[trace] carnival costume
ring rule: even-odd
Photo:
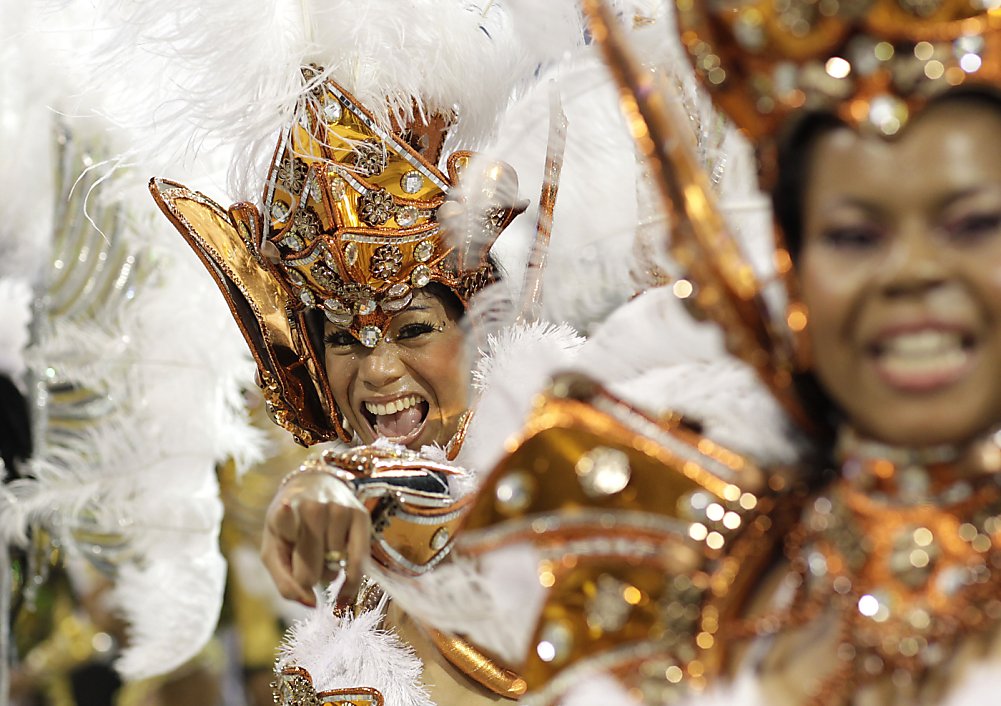
[[[520,592],[526,628],[508,648],[522,655],[512,660],[526,681],[529,703],[769,703],[768,683],[784,653],[795,688],[785,694],[796,704],[979,703],[991,698],[990,666],[968,667],[975,655],[988,654],[998,626],[996,574],[998,442],[991,435],[969,448],[980,474],[948,475],[959,460],[957,448],[897,449],[860,441],[848,429],[841,431],[836,459],[840,466],[820,489],[710,440],[694,419],[645,415],[587,378],[558,379],[491,475],[457,538],[454,558],[501,580],[496,567],[508,566],[506,590]],[[934,98],[956,87],[997,89],[999,25],[996,9],[966,2],[888,2],[677,4],[681,41],[714,101],[754,140],[765,186],[775,183],[775,134],[801,108],[831,112],[853,129],[892,139]],[[690,149],[670,92],[639,68],[604,2],[585,2],[593,30],[628,98],[623,104],[672,220],[671,249],[690,286],[679,289],[697,313],[720,324],[729,350],[754,370],[792,420],[815,436],[826,422],[797,382],[804,370],[802,333],[810,319],[793,288],[780,314],[764,295],[763,285],[730,237],[709,181]],[[788,276],[793,262],[780,240],[774,253],[777,275]],[[797,662],[797,649],[816,658]]]
[[[489,105],[500,107],[510,98],[511,86],[536,70],[540,59],[517,57],[503,5],[461,2],[400,4],[344,3],[311,11],[330,33],[299,55],[277,145],[268,167],[259,206],[244,201],[225,210],[203,195],[163,179],[151,180],[150,189],[159,206],[198,254],[223,293],[258,365],[259,377],[272,417],[302,444],[355,441],[333,399],[327,378],[321,329],[327,321],[348,332],[367,349],[379,346],[395,314],[407,308],[415,295],[433,284],[446,289],[466,308],[472,296],[495,279],[495,263],[488,255],[494,240],[526,206],[518,197],[518,180],[510,168],[446,146],[481,141],[495,118],[477,102],[490,85]],[[376,447],[342,453],[329,449],[303,467],[302,474],[337,466],[353,497],[345,502],[363,503],[373,519],[373,558],[387,570],[414,576],[430,569],[448,553],[451,530],[463,510],[449,481],[457,472],[398,448]],[[404,641],[383,631],[385,602],[372,584],[358,598],[357,614],[324,614],[297,629],[289,649],[310,655],[283,668],[276,692],[291,703],[316,689],[324,701],[427,703],[420,664]],[[517,680],[456,638],[432,632],[433,644],[469,678],[498,693],[517,694]],[[477,64],[468,49],[482,56],[482,67],[495,81],[482,84],[459,68]],[[362,6],[381,20],[368,24],[357,14]],[[447,450],[459,451],[464,425]],[[399,35],[406,38],[399,50],[386,50]],[[402,613],[393,622],[401,633]],[[353,31],[354,43],[342,38]]]

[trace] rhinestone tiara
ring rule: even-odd
[[[527,205],[516,200],[517,176],[506,163],[490,163],[482,173],[462,175],[475,167],[472,152],[458,152],[449,156],[443,173],[435,165],[449,120],[434,116],[416,124],[385,131],[351,95],[313,66],[303,71],[304,80],[316,85],[297,106],[296,117],[281,135],[269,171],[263,200],[264,216],[252,203],[242,202],[225,209],[207,197],[174,182],[153,178],[149,187],[160,208],[197,253],[220,288],[254,356],[272,418],[306,446],[337,437],[348,440],[329,387],[321,342],[309,331],[310,312],[321,311],[332,322],[352,332],[367,347],[377,346],[394,314],[408,306],[415,292],[435,281],[453,292],[465,308],[470,298],[494,278],[488,251],[496,238]],[[460,177],[476,181],[475,209],[456,194]]]
[[[888,137],[897,134],[928,100],[951,88],[966,84],[1001,85],[1001,3],[991,0],[676,0],[680,36],[698,75],[713,95],[714,101],[759,147],[772,141],[790,113],[803,109],[834,112],[851,127]]]

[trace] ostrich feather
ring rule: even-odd
[[[335,616],[335,594],[331,591],[308,616],[294,624],[281,647],[277,667],[293,666],[304,668],[310,673],[316,691],[356,688],[362,686],[378,689],[387,703],[403,706],[434,706],[421,683],[422,664],[409,646],[404,644],[394,632],[381,628],[384,617],[385,603],[356,617],[349,615]]]
[[[92,52],[93,84],[109,95],[107,111],[118,123],[145,132],[151,141],[142,151],[191,155],[221,145],[233,145],[232,196],[239,199],[257,199],[264,176],[261,171],[272,150],[279,129],[290,122],[317,81],[303,82],[300,67],[318,65],[366,106],[385,129],[393,120],[437,113],[458,115],[452,148],[474,146],[491,132],[498,114],[518,87],[532,80],[538,66],[551,60],[551,52],[530,53],[514,33],[504,0],[251,0],[235,4],[226,0],[180,0],[168,3],[140,3],[111,0],[99,4]],[[567,33],[572,27],[552,28]]]
[[[6,375],[15,381],[20,381],[26,369],[24,354],[29,338],[28,326],[31,318],[32,293],[29,284],[23,279],[11,277],[0,277],[0,374]]]
[[[514,324],[490,337],[473,373],[474,385],[478,396],[474,405],[475,411],[456,462],[474,473],[487,473],[501,459],[504,443],[520,429],[529,410],[535,393],[541,391],[553,373],[570,365],[576,352],[585,341],[569,325],[539,322],[530,324]]]

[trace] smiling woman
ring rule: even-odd
[[[1001,147],[1001,102],[988,94],[964,93],[943,98],[915,119],[897,141],[860,134],[827,118],[808,118],[779,158],[779,174],[785,175],[776,191],[777,213],[798,265],[800,288],[810,315],[809,333],[816,375],[842,414],[859,433],[897,445],[927,445],[968,440],[1001,422],[1001,391],[997,366],[1001,356],[1001,278],[1001,167],[994,156]]]
[[[409,306],[394,315],[386,333],[375,347],[367,348],[345,328],[326,322],[324,335],[326,369],[333,396],[349,427],[363,444],[370,444],[380,437],[416,450],[431,444],[446,445],[453,438],[467,409],[469,400],[470,366],[466,359],[465,339],[460,320],[464,310],[461,303],[450,291],[439,285],[430,285],[415,296]]]

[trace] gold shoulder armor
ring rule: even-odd
[[[652,701],[662,702],[666,691],[679,684],[698,685],[720,670],[725,650],[718,633],[720,625],[738,612],[754,581],[773,556],[776,540],[768,514],[773,504],[763,472],[741,456],[706,438],[678,415],[656,420],[619,400],[591,380],[578,376],[561,376],[538,402],[521,436],[487,480],[456,539],[456,550],[467,556],[482,555],[512,544],[530,543],[539,558],[538,577],[546,595],[521,673],[533,704],[550,704],[583,676],[598,669],[615,675],[629,688],[638,688]]]
[[[349,485],[360,502],[368,509],[372,522],[371,556],[380,564],[390,570],[406,576],[420,575],[430,570],[446,557],[451,547],[451,539],[468,503],[466,499],[454,499],[449,488],[448,477],[460,471],[456,467],[428,459],[418,453],[401,446],[387,444],[355,447],[346,451],[328,450],[305,464],[302,470],[326,472],[336,476]]]

